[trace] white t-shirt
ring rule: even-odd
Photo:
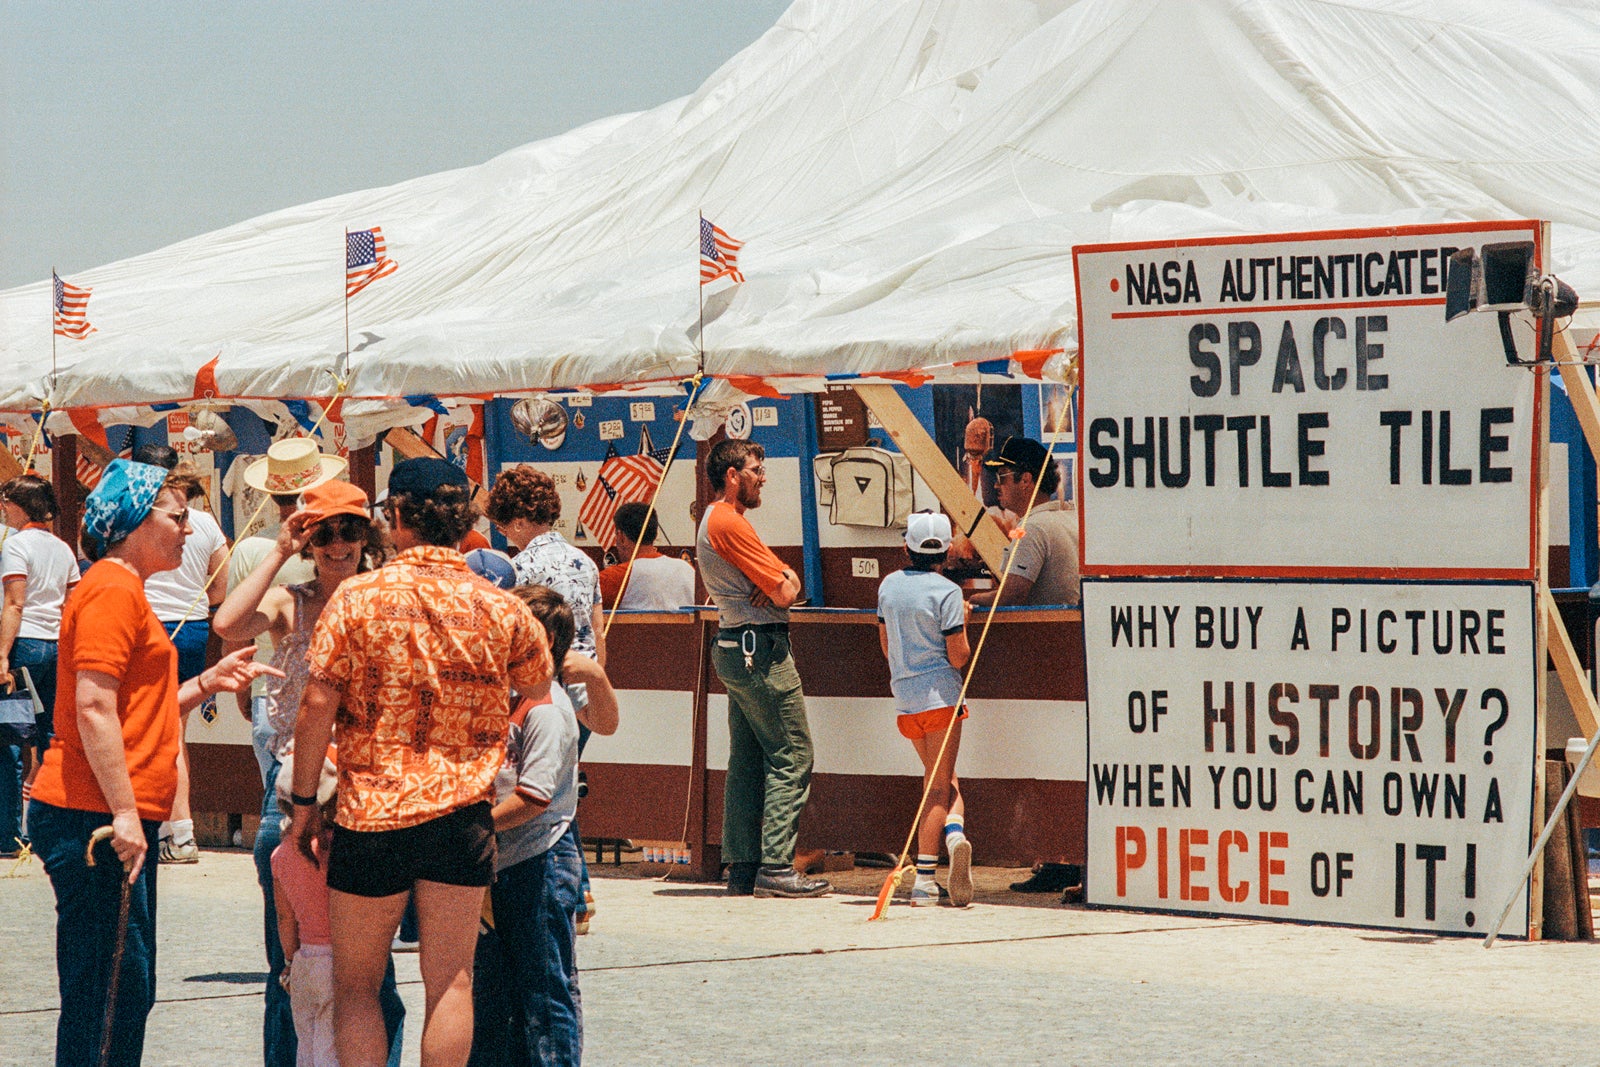
[[[246,484],[243,475],[250,465],[263,457],[256,455],[239,455],[231,463],[221,483],[223,490],[231,499],[235,543],[256,535],[274,536],[278,526],[278,509],[264,492]]]
[[[70,547],[47,530],[35,526],[10,531],[0,552],[0,583],[22,580],[26,583],[22,619],[18,634],[22,638],[54,641],[59,639],[62,608],[67,593],[79,578],[78,562]]]
[[[618,607],[624,610],[646,610],[669,611],[694,604],[695,571],[693,565],[684,560],[663,554],[658,556],[640,557],[634,560],[631,574]]]
[[[209,596],[201,593],[208,579],[210,558],[218,549],[226,547],[227,542],[216,520],[208,512],[190,507],[188,511],[191,528],[184,545],[182,565],[176,569],[151,575],[145,582],[145,595],[158,620],[164,623],[207,619],[209,612]],[[218,575],[213,587],[225,592],[227,575]]]

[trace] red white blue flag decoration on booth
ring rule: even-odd
[[[641,428],[640,448],[637,455],[621,456],[613,444],[609,444],[594,482],[579,511],[579,523],[601,544],[608,548],[615,543],[614,515],[621,504],[629,502],[649,502],[664,472],[664,464],[671,452],[671,447],[654,449],[647,429]]]

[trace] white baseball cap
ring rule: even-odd
[[[905,541],[909,551],[927,554],[934,554],[947,551],[951,545],[952,529],[950,519],[942,513],[930,512],[916,512],[908,517]]]

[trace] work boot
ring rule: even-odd
[[[749,896],[753,893],[760,864],[755,862],[738,862],[728,864],[726,896]]]
[[[755,878],[753,892],[756,897],[802,898],[823,895],[831,890],[831,883],[822,879],[811,879],[801,874],[792,866],[762,866]]]

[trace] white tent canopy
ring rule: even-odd
[[[706,287],[705,369],[710,373],[775,376],[908,371],[1075,343],[1071,247],[1077,243],[1499,218],[1543,218],[1554,223],[1551,266],[1585,297],[1600,293],[1600,23],[1587,4],[1544,0],[896,0],[799,0],[775,27],[688,97],[643,113],[604,120],[472,167],[293,207],[70,278],[92,289],[87,340],[60,339],[52,386],[48,282],[0,292],[0,410],[149,404],[190,398],[197,371],[214,358],[220,391],[236,397],[329,397],[344,343],[343,230],[381,226],[398,269],[351,299],[348,396],[464,395],[679,379],[699,366],[697,212],[747,242],[739,257],[746,283]]]

